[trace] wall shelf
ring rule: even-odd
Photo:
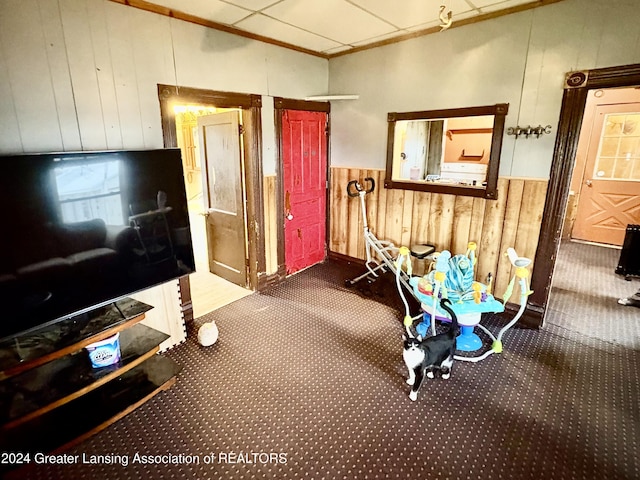
[[[465,128],[461,129],[448,129],[446,132],[446,136],[451,140],[453,135],[464,134],[492,134],[493,130],[492,128]]]

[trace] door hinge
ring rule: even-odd
[[[245,133],[245,129],[243,125],[241,124],[240,123],[238,127],[239,129],[239,134],[242,135]]]

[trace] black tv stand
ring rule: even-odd
[[[105,428],[174,383],[180,367],[168,358],[157,355],[160,343],[167,339],[167,335],[139,323],[152,307],[132,299],[125,299],[95,310],[0,341],[0,451],[30,453],[61,451],[74,445]],[[117,364],[96,369],[92,367],[85,347],[113,335],[120,331],[121,360]],[[20,465],[2,465],[1,467],[15,467]]]
[[[120,314],[124,320],[126,317],[126,316],[119,306],[118,303],[119,302],[113,302],[112,305]]]

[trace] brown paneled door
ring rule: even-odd
[[[292,110],[284,110],[282,121],[283,166],[285,222],[285,261],[287,274],[293,273],[324,260],[326,253],[326,236],[327,142],[327,114],[323,112],[315,112]]]
[[[640,224],[640,102],[615,105],[596,105],[587,154],[586,165],[580,189],[580,197],[572,237],[576,239],[621,246],[623,242],[627,224]]]
[[[246,261],[247,253],[243,171],[242,165],[240,128],[238,110],[219,113],[198,117],[199,148],[203,175],[203,195],[205,206],[206,230],[209,261],[209,268],[212,273],[245,288],[247,282]]]

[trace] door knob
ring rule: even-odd
[[[586,182],[585,182],[588,187],[592,187],[592,180],[586,180]]]

